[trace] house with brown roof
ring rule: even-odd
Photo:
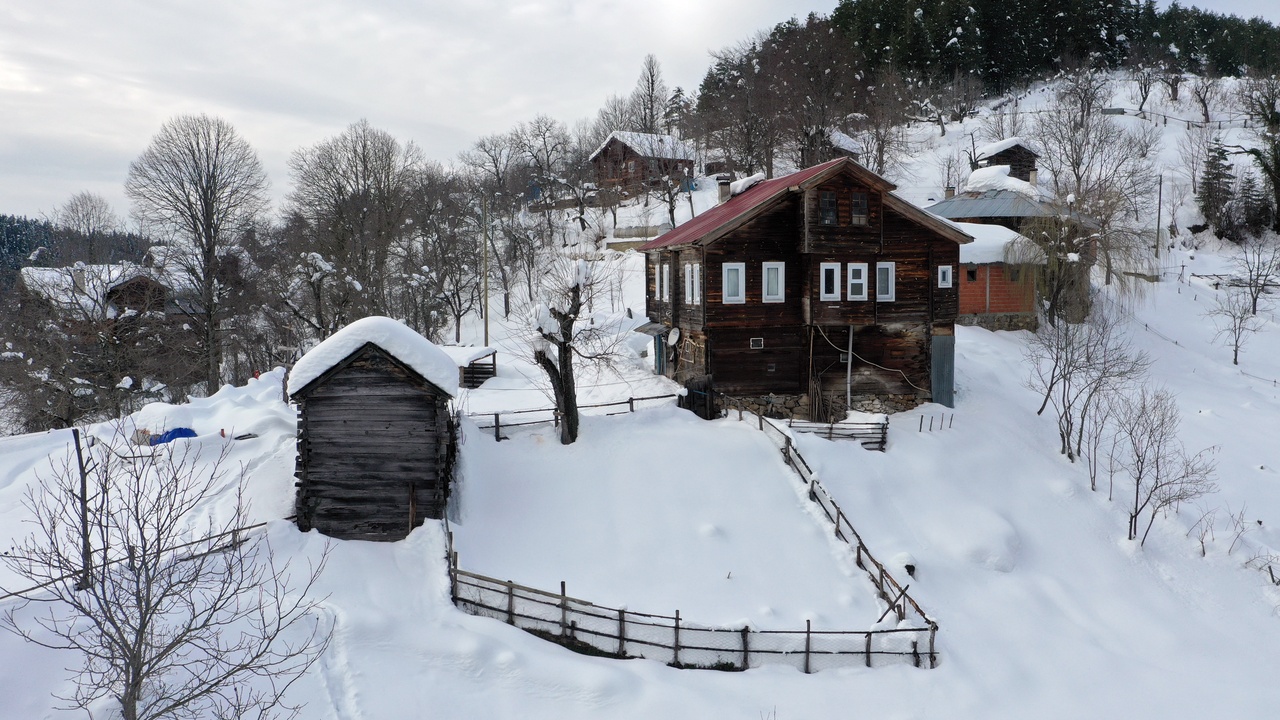
[[[611,133],[588,159],[594,169],[598,185],[602,188],[618,188],[630,191],[664,182],[680,182],[693,172],[695,155],[692,147],[672,135],[620,131]]]
[[[954,325],[958,308],[957,270],[960,246],[972,240],[968,234],[893,194],[894,185],[846,157],[782,177],[739,181],[722,203],[639,248],[647,257],[647,313],[658,332],[656,368],[693,389],[731,395],[774,415],[823,419],[843,417],[845,409],[895,411],[929,401],[953,405]]]

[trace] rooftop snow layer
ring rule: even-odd
[[[613,131],[605,140],[591,155],[589,160],[594,160],[608,145],[610,141],[616,138],[641,156],[673,160],[694,160],[694,154],[692,148],[687,144],[671,135],[645,133],[626,131]]]
[[[957,222],[955,224],[974,238],[974,242],[960,246],[960,262],[984,264],[1006,262],[1006,248],[1016,243],[1024,243],[1023,247],[1027,247],[1042,261],[1043,255],[1023,236],[1017,232],[1000,225]]]
[[[1007,190],[1021,193],[1029,197],[1038,199],[1040,195],[1038,188],[1030,183],[1010,176],[1010,165],[996,165],[975,170],[971,173],[965,183],[964,192],[982,192],[996,190]]]
[[[487,357],[497,352],[493,347],[479,346],[435,346],[441,351],[450,357],[458,367],[463,367],[479,359]]]
[[[990,157],[1018,145],[1026,146],[1030,150],[1026,142],[1022,137],[1013,137],[987,144],[976,149],[974,156],[979,161]]]
[[[437,346],[410,328],[391,318],[374,316],[356,320],[322,342],[298,360],[289,374],[286,392],[293,395],[367,343],[372,343],[419,374],[451,397],[456,397],[458,389],[458,366],[451,357]]]

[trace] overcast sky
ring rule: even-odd
[[[429,157],[447,162],[480,135],[508,130],[516,123],[543,112],[568,123],[593,115],[608,95],[630,92],[647,52],[657,55],[669,85],[696,88],[709,64],[709,51],[731,45],[790,17],[831,11],[836,0],[367,0],[355,2],[336,0],[8,0],[0,11],[0,213],[35,215],[49,212],[77,190],[100,192],[125,216],[129,208],[121,190],[129,162],[141,152],[162,123],[174,114],[206,112],[227,118],[260,153],[278,200],[288,188],[287,159],[291,151],[331,136],[362,117],[400,138],[417,142]],[[1216,0],[1226,12],[1280,19],[1280,4],[1272,0]]]

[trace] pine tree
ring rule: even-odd
[[[1202,173],[1199,190],[1196,197],[1198,206],[1207,223],[1220,235],[1229,219],[1229,207],[1234,199],[1234,178],[1226,150],[1219,140],[1214,140],[1209,148]]]

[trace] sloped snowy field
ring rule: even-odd
[[[878,557],[891,565],[909,557],[918,566],[910,591],[940,624],[940,668],[853,668],[808,675],[777,666],[736,673],[677,671],[649,661],[615,661],[577,655],[492,620],[466,616],[449,605],[442,528],[431,523],[400,543],[335,542],[321,590],[337,631],[330,651],[291,692],[306,717],[339,720],[415,717],[484,718],[812,718],[854,715],[879,718],[1105,717],[1271,718],[1280,704],[1280,590],[1245,562],[1257,554],[1280,551],[1280,334],[1273,311],[1233,368],[1228,350],[1212,342],[1212,288],[1189,274],[1221,272],[1223,260],[1213,252],[1178,252],[1164,260],[1165,276],[1144,299],[1127,304],[1134,341],[1156,359],[1150,375],[1177,394],[1183,413],[1182,439],[1193,450],[1216,445],[1220,492],[1157,522],[1144,549],[1126,540],[1124,509],[1089,489],[1084,469],[1059,457],[1052,419],[1033,415],[1038,399],[1024,387],[1023,335],[958,327],[956,421],[946,431],[916,432],[918,416],[944,414],[937,405],[893,416],[887,453],[801,436],[797,444]],[[791,486],[795,482],[751,425],[730,420],[706,423],[673,409],[651,409],[631,415],[585,420],[580,445],[562,448],[549,429],[524,430],[502,444],[469,428],[463,449],[460,522],[454,525],[465,568],[555,589],[565,579],[573,595],[643,611],[674,611],[702,622],[793,626],[807,618],[834,626],[871,622],[877,613],[868,592]],[[223,429],[260,435],[232,445],[232,461],[247,466],[255,518],[282,518],[291,513],[293,426],[275,374],[179,408],[151,408],[148,424],[160,417],[196,428],[201,446],[218,447]],[[73,659],[0,633],[0,718],[71,718],[84,714],[53,710]],[[0,438],[0,548],[26,532],[20,501],[48,456],[66,450],[69,432]],[[469,411],[545,406],[532,365],[501,356],[499,377],[465,396]],[[929,127],[917,131],[923,148],[902,193],[916,200],[941,191],[932,177],[934,156],[967,143],[973,122],[940,140]],[[670,387],[632,367],[587,379],[590,402],[668,392]],[[273,547],[302,561],[318,557],[325,541],[279,520],[267,528]],[[1217,507],[1220,525],[1204,556],[1187,531],[1204,510]],[[626,302],[637,309],[642,261],[630,258]],[[1225,515],[1242,511],[1250,524],[1235,548]],[[1172,129],[1161,156],[1166,167],[1177,162]]]

